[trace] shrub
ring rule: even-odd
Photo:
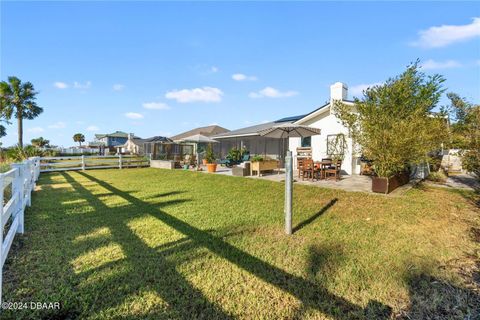
[[[206,151],[205,160],[206,158],[207,163],[215,163],[215,159],[216,159],[214,154],[212,145],[210,144],[208,144]]]
[[[432,112],[438,102],[443,91],[442,86],[444,80],[439,74],[429,77],[418,71],[418,61],[408,67],[406,71],[397,77],[388,79],[384,84],[371,87],[364,91],[362,99],[354,98],[354,107],[338,101],[334,103],[334,113],[348,129],[355,145],[360,146],[362,152],[365,157],[373,161],[377,176],[388,177],[405,171],[410,164],[417,164],[428,161],[428,153],[440,148],[441,143],[448,141],[448,135],[447,124],[443,115],[436,115]]]
[[[427,178],[427,180],[429,180],[435,182],[440,182],[442,183],[446,181],[447,177],[443,171],[441,170],[437,171],[435,171],[431,172]]]
[[[17,146],[7,149],[6,154],[6,158],[11,161],[14,162],[20,162],[31,157],[38,156],[43,156],[44,152],[41,150],[31,145],[28,145],[24,147]]]
[[[256,156],[252,157],[251,161],[254,162],[260,162],[264,160],[264,158],[263,157],[259,155],[254,155]]]

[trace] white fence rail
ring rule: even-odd
[[[44,157],[40,158],[40,172],[68,171],[73,170],[100,169],[109,168],[120,168],[118,169],[133,167],[144,167],[150,165],[150,157],[144,157],[128,155],[123,155],[119,154],[114,156],[75,156],[53,157]]]
[[[24,233],[24,217],[25,207],[31,205],[31,194],[34,189],[35,185],[40,173],[40,157],[34,157],[19,163],[11,164],[11,170],[4,173],[0,173],[0,249],[0,303],[2,300],[2,285],[3,267],[16,233]]]

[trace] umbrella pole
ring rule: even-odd
[[[286,234],[291,235],[292,233],[292,205],[293,183],[293,168],[292,153],[289,149],[286,154],[285,161],[285,210],[285,230]]]

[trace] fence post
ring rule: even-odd
[[[25,191],[24,189],[25,185],[25,181],[24,172],[23,168],[26,166],[22,163],[15,163],[10,166],[17,169],[17,173],[12,183],[12,198],[18,195],[18,202],[15,209],[14,213],[16,218],[16,215],[20,215],[19,218],[19,224],[17,229],[17,233],[22,233],[23,235],[24,229],[24,211]]]
[[[83,154],[81,157],[81,162],[82,170],[85,170],[85,157]]]
[[[3,273],[3,249],[2,251],[3,245],[3,222],[4,190],[4,175],[0,173],[0,303],[2,303],[3,302],[2,297],[2,291],[3,281],[2,277]]]
[[[35,178],[34,176],[35,181],[37,181],[39,177],[40,171],[40,157],[35,157]]]
[[[122,155],[123,154],[119,153],[119,169],[122,169]]]
[[[23,175],[24,191],[26,199],[26,205],[30,207],[31,205],[31,194],[33,190],[33,185],[31,177],[32,173],[31,166],[31,161],[26,159],[23,163],[24,165],[22,169],[23,171]]]

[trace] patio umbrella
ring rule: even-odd
[[[198,146],[199,143],[218,143],[218,141],[204,135],[198,134],[197,134],[190,136],[179,140],[185,142],[190,142],[195,143],[195,151],[197,159],[197,163],[199,163],[199,159]]]
[[[180,140],[186,142],[205,143],[218,143],[218,141],[204,135],[200,134],[196,134],[182,139]]]
[[[282,139],[292,137],[308,137],[320,134],[320,129],[306,126],[291,124],[293,123],[286,123],[284,124],[277,125],[259,132],[260,135],[266,137]],[[293,169],[292,152],[288,149],[285,159],[286,178],[285,179],[285,230],[286,234],[292,234],[292,205],[293,183]]]

